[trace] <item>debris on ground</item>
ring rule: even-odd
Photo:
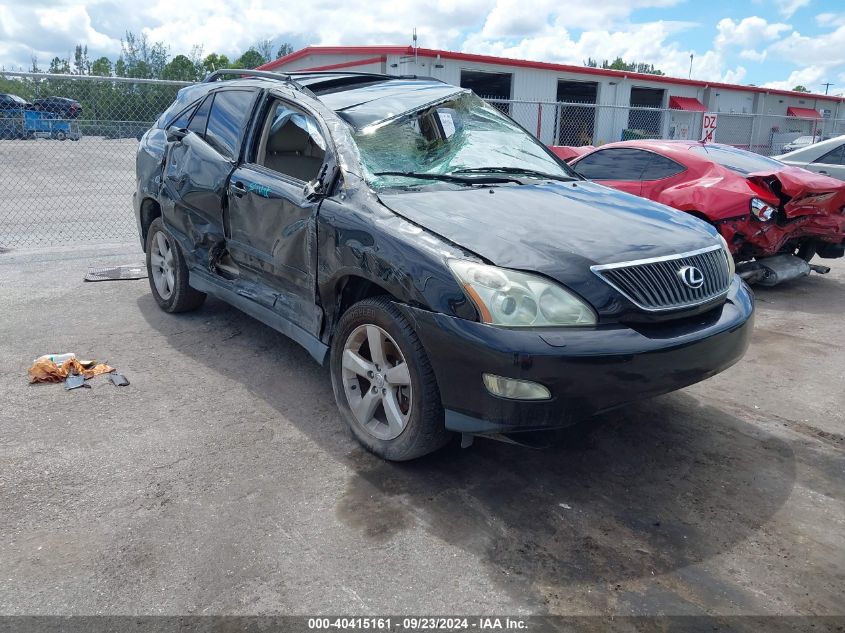
[[[125,265],[105,267],[89,267],[84,279],[87,282],[133,280],[146,279],[148,275],[145,264],[132,264],[130,265]]]
[[[90,385],[85,382],[85,377],[80,374],[69,374],[64,383],[65,390],[70,390],[82,387],[86,388],[90,388]]]
[[[46,355],[36,359],[28,371],[31,383],[38,383],[42,382],[53,383],[63,382],[69,375],[81,375],[86,380],[101,374],[114,372],[114,368],[107,364],[94,361],[81,361],[73,354],[63,354],[61,355]],[[59,359],[59,363],[54,362],[54,358]]]
[[[123,386],[127,386],[130,384],[128,380],[124,375],[117,373],[109,373],[109,379],[113,384],[115,386],[119,387]]]

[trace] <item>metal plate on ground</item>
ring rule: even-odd
[[[148,275],[145,265],[141,264],[135,264],[131,265],[127,265],[104,267],[89,267],[87,274],[85,276],[84,280],[88,282],[108,281],[131,280],[145,279]]]

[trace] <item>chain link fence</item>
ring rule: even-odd
[[[621,140],[656,139],[697,140],[701,138],[704,113],[670,109],[583,103],[567,103],[507,100],[488,98],[488,102],[507,113],[547,145],[596,146]],[[800,137],[809,137],[817,141],[845,134],[845,119],[822,118],[818,119],[762,114],[716,113],[718,122],[715,133],[715,141],[769,156],[774,156],[784,152],[784,146]]]
[[[138,139],[173,101],[183,82],[64,75],[0,72],[1,92],[17,95],[31,106],[0,96],[0,187],[0,248],[48,246],[72,243],[123,242],[137,239],[132,203],[135,186],[135,157]],[[700,139],[704,113],[668,109],[579,103],[542,102],[488,98],[488,102],[515,119],[547,145],[585,146],[632,139]],[[819,140],[845,134],[845,119],[802,119],[784,116],[719,113],[715,140],[766,155],[782,154],[784,145],[803,135]]]
[[[1,91],[24,99],[28,105],[0,96],[0,202],[0,247],[25,247],[98,242],[122,242],[138,238],[131,201],[135,183],[135,155],[139,138],[172,102],[183,82],[1,72],[0,77],[5,77]]]

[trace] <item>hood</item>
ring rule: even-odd
[[[784,212],[788,218],[809,215],[824,215],[839,214],[845,205],[845,182],[800,168],[786,165],[783,169],[771,172],[758,172],[748,175],[748,181],[772,191],[781,199]]]
[[[586,181],[574,181],[505,186],[490,188],[475,187],[457,190],[436,190],[380,194],[381,202],[400,215],[499,266],[543,273],[566,284],[569,270],[580,276],[593,264],[603,264],[676,254],[718,244],[715,229],[694,217],[648,200]]]

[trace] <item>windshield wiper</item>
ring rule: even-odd
[[[401,176],[426,180],[433,180],[451,182],[470,185],[483,184],[492,184],[514,182],[520,182],[518,179],[505,177],[463,177],[450,174],[443,174],[424,172],[400,171],[386,171],[382,172],[375,172],[374,175],[379,176]]]
[[[465,173],[469,174],[474,173],[496,173],[531,176],[539,178],[566,181],[576,180],[570,176],[550,174],[530,169],[514,167],[479,167],[477,168],[471,168],[461,169],[451,172],[456,174],[461,173]]]

